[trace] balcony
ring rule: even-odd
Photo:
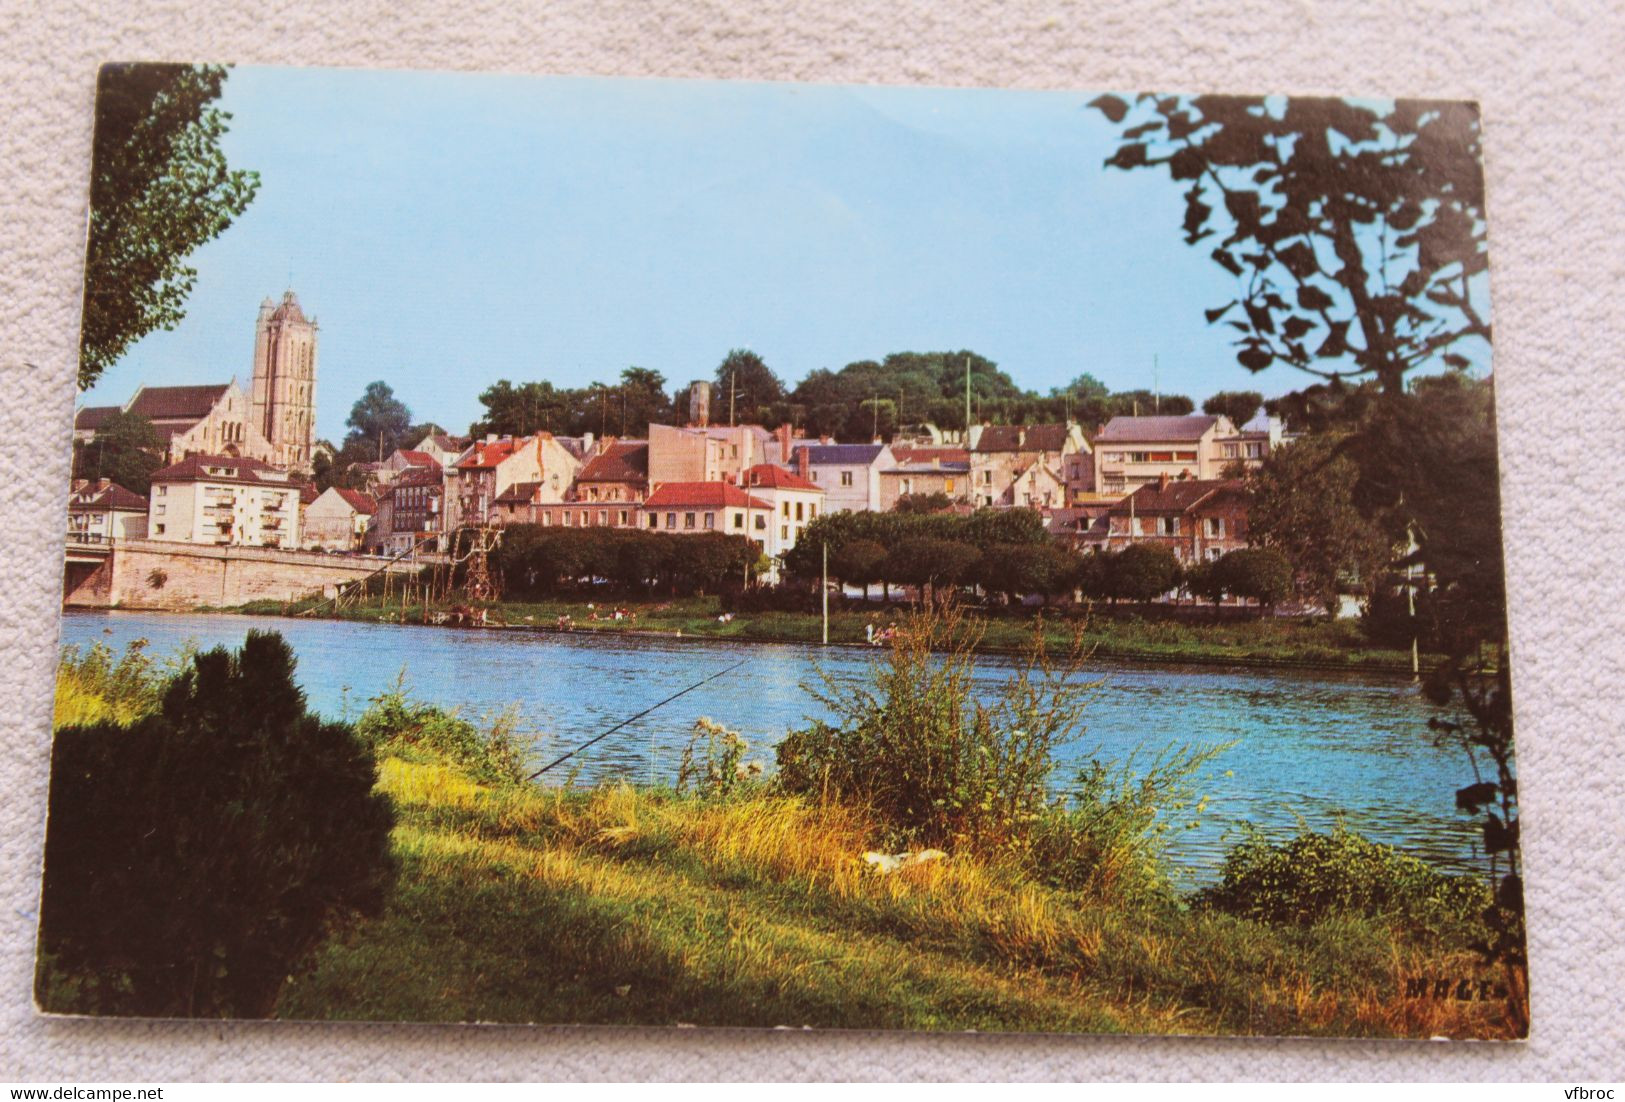
[[[110,538],[103,533],[69,529],[67,533],[67,542],[71,544],[86,545],[98,545],[110,543]]]

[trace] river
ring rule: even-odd
[[[353,718],[401,675],[413,697],[458,709],[475,720],[515,708],[531,760],[538,765],[700,679],[742,660],[746,664],[600,742],[583,755],[580,781],[672,779],[695,718],[706,715],[738,731],[752,744],[746,759],[771,763],[771,748],[787,731],[824,712],[805,690],[818,664],[838,680],[857,680],[877,656],[868,650],[791,644],[746,644],[644,636],[536,633],[225,615],[68,611],[63,616],[63,644],[147,642],[162,657],[186,644],[239,646],[249,628],[280,631],[298,656],[297,678],[313,708],[331,719]],[[1170,845],[1169,858],[1191,885],[1216,880],[1223,853],[1248,821],[1275,835],[1291,834],[1302,824],[1324,830],[1340,819],[1356,831],[1447,867],[1472,868],[1475,828],[1454,809],[1454,790],[1472,779],[1462,751],[1434,747],[1425,724],[1433,709],[1405,679],[1368,674],[1099,662],[1088,673],[1104,682],[1087,709],[1087,730],[1060,752],[1063,782],[1090,760],[1143,762],[1170,745],[1236,743],[1199,774],[1198,791],[1210,801],[1196,828],[1179,831]],[[978,661],[978,676],[990,685],[1010,671],[1011,659],[990,655]]]

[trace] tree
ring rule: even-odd
[[[718,411],[725,411],[732,405],[736,420],[748,420],[757,408],[782,401],[786,397],[783,384],[758,354],[746,349],[732,349],[717,368],[712,421],[721,422]]]
[[[1267,609],[1284,599],[1293,592],[1293,575],[1291,566],[1284,555],[1271,548],[1246,548],[1232,551],[1224,555],[1216,565],[1214,584],[1220,586],[1224,591],[1241,598],[1254,600]]]
[[[112,722],[60,729],[55,736],[41,916],[42,1000],[55,1011],[173,1017],[266,1016],[284,982],[336,918],[350,910],[379,910],[393,875],[389,842],[393,816],[388,798],[374,791],[377,766],[352,729],[310,713],[293,678],[294,655],[278,634],[252,631],[236,654],[221,648],[197,656],[165,690],[159,710],[126,727]]]
[[[870,585],[882,580],[888,551],[883,544],[870,539],[854,539],[846,542],[831,553],[829,570],[846,584],[863,586],[866,601]]]
[[[674,410],[670,399],[665,390],[666,381],[659,371],[630,365],[622,371],[617,392],[619,404],[619,435],[637,437],[646,435],[650,424],[669,424],[674,422]],[[612,420],[616,411],[612,408]]]
[[[93,440],[79,447],[75,454],[74,477],[94,480],[106,478],[134,493],[146,496],[150,489],[151,475],[162,466],[161,452],[162,444],[154,427],[148,419],[137,414],[122,411],[111,415],[97,432]]]
[[[1261,393],[1253,391],[1219,391],[1204,401],[1202,408],[1204,413],[1225,416],[1239,428],[1254,418],[1265,403]]]
[[[1147,602],[1173,589],[1179,584],[1181,575],[1179,564],[1172,550],[1165,545],[1149,543],[1133,543],[1111,557],[1109,569],[1110,592],[1117,597],[1132,601]]]
[[[953,501],[945,492],[938,491],[929,493],[901,494],[892,507],[895,512],[906,514],[924,514],[945,512],[953,508]]]
[[[346,442],[346,450],[354,449],[364,454],[372,454],[379,461],[404,443],[411,426],[411,415],[407,406],[396,398],[391,387],[381,380],[367,384],[362,396],[354,403],[346,422],[350,430]]]
[[[1343,453],[1339,437],[1311,434],[1275,450],[1251,478],[1252,500],[1248,520],[1249,540],[1282,553],[1290,564],[1297,591],[1335,615],[1342,595],[1353,582],[1370,587],[1394,559],[1394,540],[1356,504],[1355,493],[1362,474],[1353,460]]]
[[[1122,142],[1106,165],[1127,170],[1165,166],[1173,180],[1186,184],[1185,240],[1192,245],[1220,233],[1212,258],[1239,280],[1238,297],[1207,312],[1211,323],[1227,318],[1237,332],[1238,362],[1254,373],[1279,362],[1327,378],[1372,377],[1388,395],[1402,393],[1405,373],[1424,363],[1467,366],[1462,349],[1487,344],[1492,332],[1481,308],[1487,271],[1478,114],[1472,103],[1399,100],[1381,108],[1337,99],[1143,96],[1131,104],[1109,94],[1092,102],[1112,122],[1126,124]]]
[[[184,306],[198,273],[184,262],[196,248],[221,234],[252,200],[259,183],[256,172],[229,169],[220,142],[231,116],[215,107],[227,73],[223,67],[168,64],[109,64],[100,68],[92,156],[91,197],[78,385],[88,389],[135,341],[157,329],[174,329],[184,315]]]

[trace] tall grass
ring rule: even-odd
[[[122,654],[117,656],[107,644],[99,642],[86,647],[64,646],[58,666],[53,719],[54,728],[110,722],[128,725],[156,710],[172,678],[189,665],[197,649],[190,643],[162,663],[149,654],[147,640],[139,639],[128,644]]]

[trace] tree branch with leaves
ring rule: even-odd
[[[1212,240],[1211,258],[1239,281],[1237,297],[1206,312],[1209,321],[1236,329],[1237,361],[1254,373],[1280,362],[1327,379],[1374,378],[1386,394],[1402,393],[1406,372],[1425,364],[1466,368],[1474,341],[1487,344],[1492,335],[1483,307],[1487,262],[1478,114],[1474,104],[1401,100],[1383,106],[1337,99],[1143,95],[1131,102],[1105,94],[1090,104],[1125,129],[1108,166],[1122,169],[1165,168],[1173,180],[1186,185],[1184,232],[1190,246]]]

